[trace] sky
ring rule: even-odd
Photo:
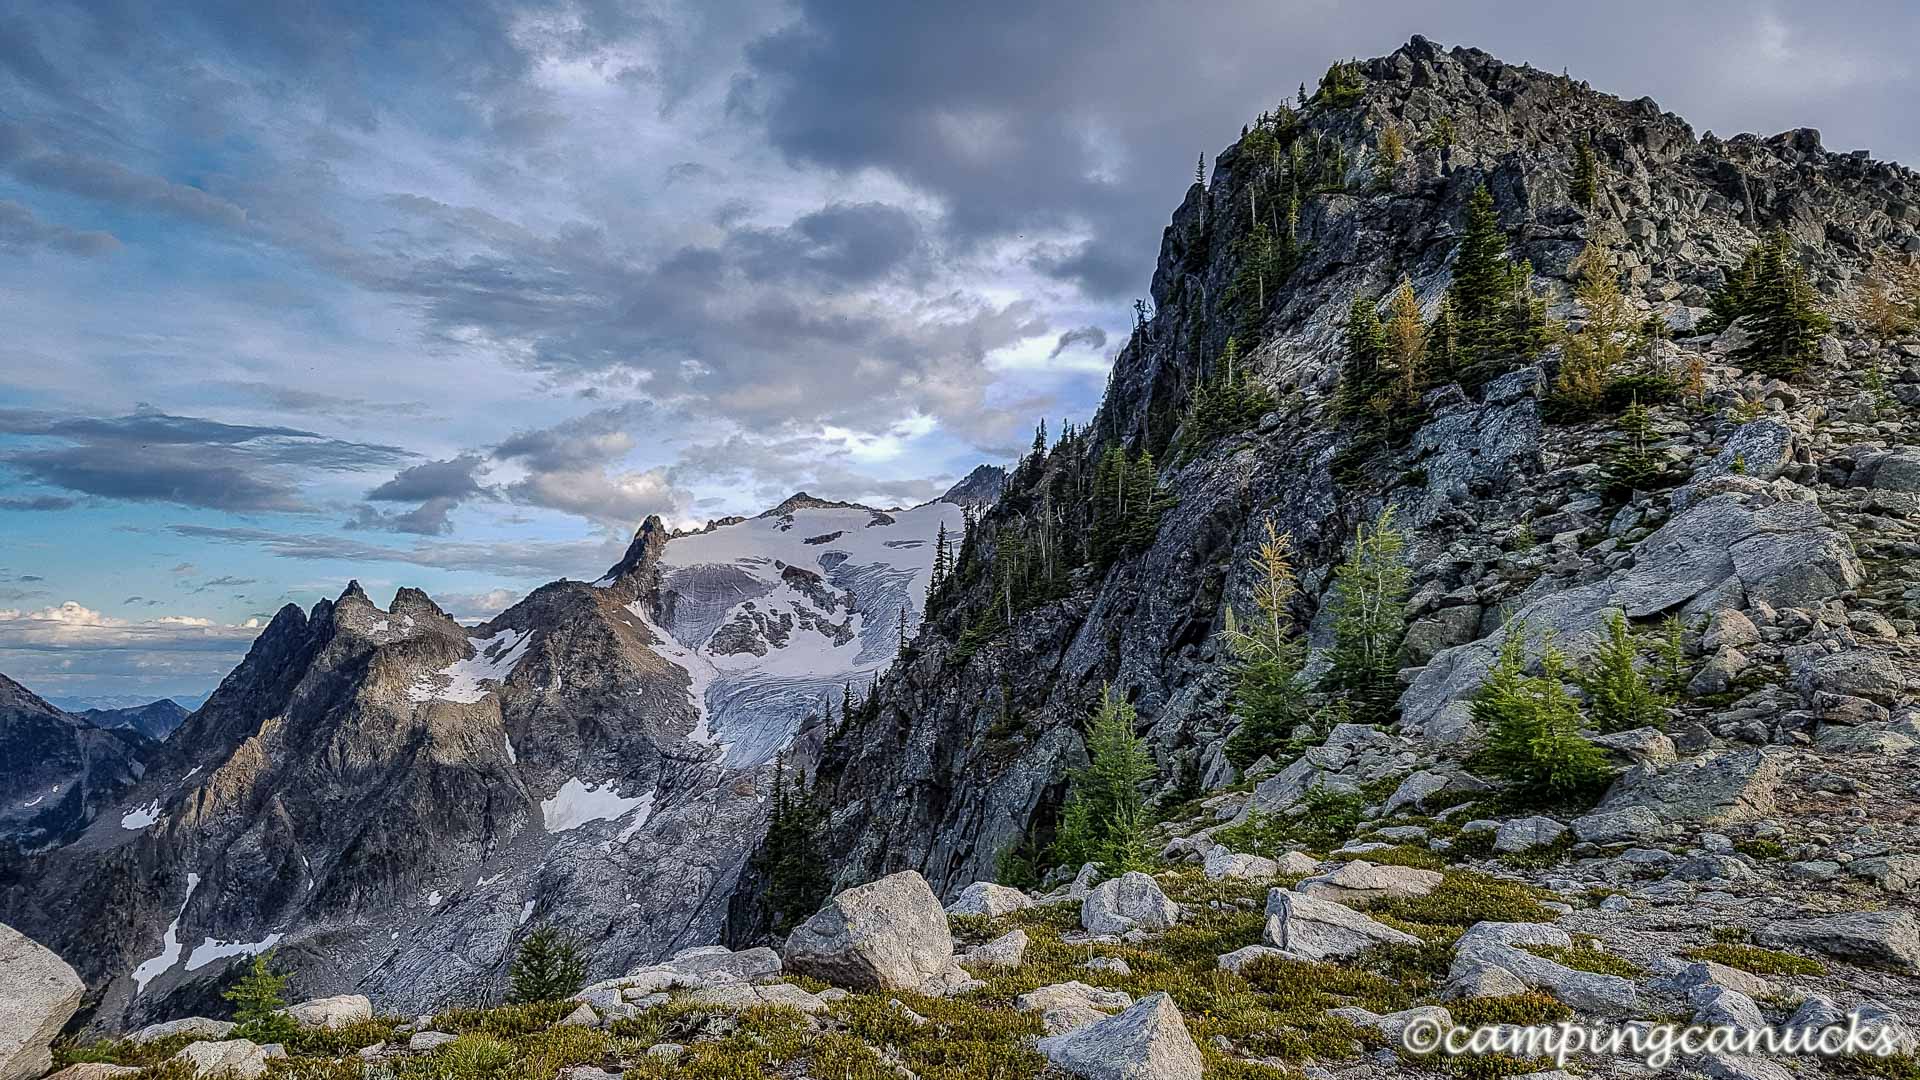
[[[1162,229],[1204,155],[1338,57],[1385,55],[1416,33],[1644,96],[1719,134],[1817,126],[1831,147],[1920,162],[1917,8],[1905,3],[1335,4],[1285,0],[909,3],[577,0],[311,3],[0,0],[0,671],[57,700],[120,703],[208,693],[279,606],[333,596],[355,577],[381,602],[399,585],[421,586],[459,618],[484,619],[547,579],[598,577],[648,513],[680,526],[763,509],[794,491],[894,506],[932,498],[978,463],[1014,459],[1040,420],[1088,417],[1150,277]]]

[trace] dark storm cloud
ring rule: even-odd
[[[1049,355],[1049,359],[1056,358],[1067,349],[1073,347],[1084,347],[1090,350],[1098,350],[1104,347],[1108,339],[1107,333],[1100,327],[1091,325],[1065,331],[1059,337]]]
[[[1083,246],[1037,260],[1043,269],[1103,297],[1144,292],[1162,224],[1189,181],[1195,154],[1218,152],[1256,112],[1291,97],[1298,82],[1312,84],[1331,59],[1388,53],[1416,32],[1571,74],[1630,97],[1652,94],[1669,108],[1693,109],[1695,124],[1770,132],[1827,118],[1847,142],[1912,162],[1919,149],[1909,117],[1915,70],[1903,42],[1920,38],[1920,8],[1889,1],[1808,9],[1744,3],[1590,5],[1554,9],[1509,1],[1443,9],[1407,0],[1369,5],[1364,20],[1333,4],[1233,0],[1205,6],[1134,2],[910,4],[800,0],[797,19],[749,49],[752,78],[735,89],[743,110],[762,114],[767,135],[792,161],[840,170],[883,169],[944,200],[951,236],[973,242],[1075,222],[1091,233]]]
[[[476,476],[484,467],[484,459],[476,454],[463,454],[447,460],[427,462],[401,470],[390,480],[369,491],[364,497],[370,501],[413,502],[444,498],[457,500],[484,494]]]
[[[301,511],[309,509],[299,490],[314,473],[354,471],[399,463],[409,455],[397,447],[338,440],[309,431],[287,427],[238,425],[144,409],[122,417],[83,417],[19,410],[0,410],[0,433],[24,438],[34,445],[0,454],[0,461],[27,480],[78,493],[132,501],[154,501],[228,511]]]
[[[25,207],[15,202],[0,200],[0,251],[25,253],[42,248],[49,248],[75,255],[92,256],[110,254],[121,246],[115,237],[104,231],[81,231],[41,220]]]
[[[834,204],[801,216],[789,227],[778,229],[740,229],[730,238],[730,245],[737,250],[737,261],[749,279],[760,281],[812,277],[829,284],[863,284],[879,279],[900,267],[921,249],[920,229],[913,217],[899,208],[876,203]]]

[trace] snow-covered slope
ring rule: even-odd
[[[657,652],[689,673],[708,736],[723,748],[725,765],[746,769],[770,760],[791,741],[808,714],[820,715],[825,701],[836,701],[848,680],[860,685],[895,657],[904,627],[910,636],[922,607],[940,528],[957,544],[963,517],[961,507],[941,501],[902,511],[880,511],[795,497],[764,515],[669,539],[659,562],[660,576],[654,608],[656,629],[673,640]]]

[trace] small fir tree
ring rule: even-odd
[[[1616,609],[1610,613],[1605,631],[1590,661],[1583,666],[1576,680],[1586,695],[1595,726],[1608,733],[1643,727],[1665,727],[1667,698],[1655,690],[1641,669],[1640,662],[1648,647],[1629,625],[1622,610]]]
[[[1352,550],[1335,572],[1334,629],[1331,664],[1323,680],[1323,688],[1344,696],[1356,723],[1383,724],[1392,720],[1399,694],[1398,675],[1406,625],[1405,604],[1412,574],[1404,559],[1405,534],[1394,526],[1391,506],[1370,525],[1362,524],[1358,529]]]
[[[1525,626],[1511,625],[1497,660],[1470,704],[1474,721],[1488,736],[1483,755],[1487,769],[1512,782],[1519,797],[1533,803],[1553,803],[1591,795],[1608,777],[1605,752],[1580,735],[1581,717],[1579,706],[1563,685],[1568,673],[1564,659],[1549,641],[1544,647],[1541,676],[1526,675]]]
[[[1666,460],[1651,447],[1657,436],[1649,412],[1635,397],[1616,423],[1617,440],[1601,467],[1609,483],[1609,491],[1615,497],[1626,497],[1636,490],[1648,490],[1659,487],[1666,475]]]
[[[1148,820],[1143,785],[1155,776],[1155,767],[1143,741],[1135,735],[1136,712],[1132,705],[1113,693],[1111,686],[1103,686],[1101,699],[1092,716],[1086,739],[1089,765],[1072,776],[1062,823],[1057,832],[1056,852],[1088,855],[1110,864],[1136,861]]]
[[[507,1001],[514,1004],[560,1001],[579,991],[586,982],[586,961],[578,942],[551,925],[542,925],[527,934],[521,943],[510,972],[511,985]]]
[[[827,813],[802,778],[789,775],[784,757],[776,759],[770,800],[772,804],[766,836],[755,856],[756,868],[768,883],[760,900],[769,925],[778,933],[784,933],[817,911],[832,889],[821,841]],[[844,708],[850,716],[854,709],[849,688]]]
[[[1830,320],[1819,309],[1814,294],[1784,232],[1775,231],[1763,245],[1754,282],[1742,305],[1741,315],[1750,321],[1753,339],[1732,356],[1743,367],[1784,379],[1803,378],[1820,356],[1819,338],[1831,328]]]
[[[238,1025],[232,1036],[263,1044],[284,1042],[298,1035],[298,1023],[282,1010],[288,1006],[283,996],[289,976],[273,971],[274,950],[252,957],[247,973],[222,995],[234,1008],[233,1019]]]
[[[1560,368],[1552,392],[1556,406],[1568,414],[1586,416],[1599,409],[1605,401],[1608,384],[1629,355],[1638,348],[1631,312],[1619,287],[1616,267],[1607,249],[1590,243],[1580,258],[1580,278],[1574,294],[1581,305],[1585,321],[1579,332],[1567,336]]]
[[[1229,760],[1242,767],[1287,745],[1295,728],[1311,715],[1297,680],[1305,660],[1304,646],[1294,635],[1288,607],[1298,588],[1291,560],[1291,535],[1278,533],[1271,519],[1265,523],[1266,537],[1253,561],[1255,618],[1242,626],[1231,606],[1226,608],[1223,633],[1234,659],[1233,709],[1241,724],[1225,747]]]
[[[1383,371],[1387,353],[1387,339],[1374,300],[1363,295],[1356,295],[1350,304],[1345,336],[1346,346],[1336,404],[1338,412],[1345,418],[1357,418],[1372,415],[1384,384]]]
[[[1575,204],[1586,209],[1591,209],[1597,196],[1598,166],[1597,156],[1590,142],[1583,141],[1576,146],[1573,174],[1570,186],[1570,193]]]

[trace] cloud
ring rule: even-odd
[[[314,533],[279,532],[252,527],[173,524],[167,530],[174,535],[198,541],[254,546],[280,558],[317,561],[336,561],[351,564],[398,563],[444,570],[471,571],[495,576],[541,581],[564,577],[593,579],[622,555],[628,539],[611,534],[597,540],[571,541],[547,539],[504,542],[468,542],[438,541],[399,547],[365,542],[354,537]]]
[[[348,527],[425,535],[442,535],[452,532],[451,512],[468,499],[488,496],[488,491],[477,480],[486,463],[484,456],[468,453],[444,460],[427,462],[401,470],[391,479],[369,491],[365,497],[369,502],[418,503],[413,509],[402,512],[387,511],[371,506],[360,506]]]
[[[769,506],[802,489],[817,497],[885,506],[914,505],[940,496],[956,479],[949,475],[910,479],[877,480],[850,467],[852,453],[845,442],[818,437],[765,440],[737,434],[721,441],[685,447],[669,474],[673,482],[687,484],[706,482],[748,486],[757,501]]]
[[[658,424],[662,418],[656,407],[644,402],[604,408],[547,428],[518,432],[492,449],[495,460],[524,467],[527,475],[504,486],[504,494],[514,502],[575,514],[603,524],[618,532],[628,530],[651,513],[674,519],[685,518],[690,496],[675,487],[665,468],[627,469],[616,464],[637,445],[632,430],[639,424]]]
[[[102,231],[82,231],[42,221],[27,208],[15,202],[0,199],[0,250],[23,254],[44,248],[87,257],[110,254],[120,248],[120,243],[112,234]]]
[[[242,652],[261,629],[255,619],[239,625],[222,625],[201,617],[167,616],[134,622],[111,616],[69,600],[57,606],[33,611],[0,608],[0,653],[9,651],[82,649],[97,650],[182,651]]]
[[[1091,325],[1076,328],[1063,332],[1059,337],[1048,358],[1053,360],[1070,347],[1080,346],[1092,351],[1096,351],[1104,347],[1108,339],[1106,331],[1100,327]]]
[[[0,410],[0,433],[61,445],[4,452],[0,460],[28,480],[82,494],[132,501],[161,502],[218,510],[303,512],[310,509],[299,489],[312,473],[356,471],[397,463],[410,455],[396,446],[343,441],[296,428],[236,425],[142,408],[131,415],[109,418],[61,415],[23,410]]]
[[[201,189],[132,170],[116,162],[92,156],[48,149],[36,134],[17,124],[0,123],[0,165],[20,181],[41,188],[125,207],[176,216],[233,229],[247,225],[247,212],[237,205]]]
[[[60,496],[40,495],[32,496],[0,498],[0,510],[13,511],[57,511],[70,509],[78,504],[77,500]]]

